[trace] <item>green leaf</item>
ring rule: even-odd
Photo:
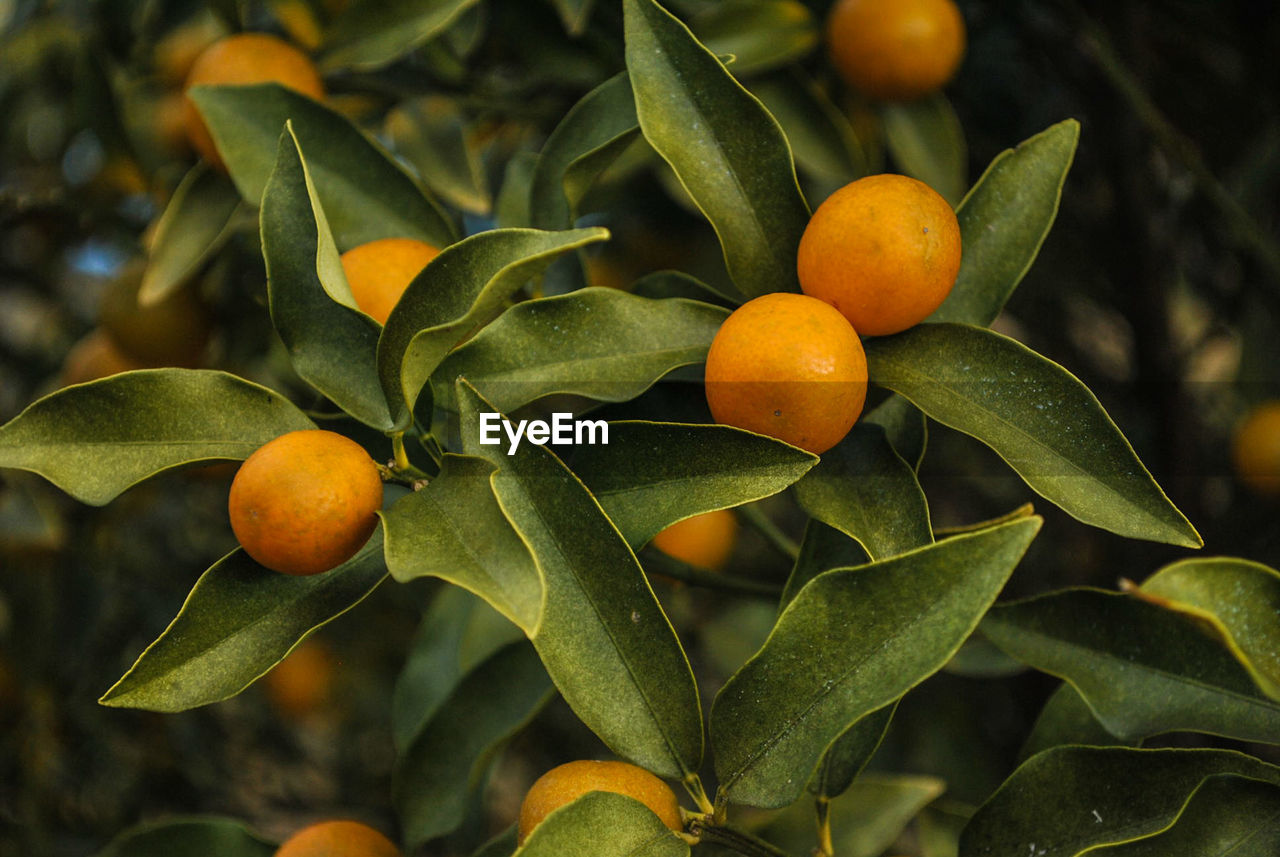
[[[1198,631],[1187,618],[1123,594],[1081,588],[1062,591],[994,608],[982,624],[983,634],[1009,654],[1042,671],[1057,675],[1076,687],[1105,728],[1116,737],[1134,739],[1171,731],[1199,731],[1247,740],[1280,743],[1280,705],[1260,693],[1245,670],[1222,645]]]
[[[918,472],[923,460],[927,445],[927,419],[910,401],[899,395],[893,394],[861,418],[861,422],[882,426],[887,438],[899,456],[911,466],[912,470]]]
[[[809,582],[784,609],[767,643],[717,694],[711,713],[711,734],[720,789],[728,800],[763,807],[784,806],[797,799],[826,749],[855,722],[895,700],[943,666],[979,622],[1040,527],[1040,518],[1030,518],[947,540],[889,559],[863,566],[826,572]]]
[[[776,494],[795,482],[818,461],[814,455],[771,438],[727,426],[631,421],[610,422],[610,443],[606,445],[580,445],[566,452],[566,463],[583,482],[630,545],[640,547],[668,525],[705,512],[737,506]]]
[[[1249,672],[1255,683],[1269,696],[1280,700],[1280,630],[1275,619],[1280,613],[1280,573],[1268,566],[1242,559],[1220,557],[1184,560],[1165,567],[1146,580],[1134,594],[1204,622]]]
[[[832,798],[844,794],[866,766],[882,742],[896,711],[899,700],[895,701],[860,719],[846,730],[832,745],[824,755],[810,788],[818,797]]]
[[[531,833],[523,846],[515,852],[515,857],[688,857],[690,850],[688,844],[677,836],[645,805],[627,796],[609,792],[590,792],[551,813]]]
[[[1103,857],[1273,857],[1280,852],[1280,787],[1272,783],[1231,775],[1218,775],[1206,779],[1193,794],[1172,826],[1157,835],[1091,852]]]
[[[783,129],[793,152],[797,167],[811,175],[838,187],[867,174],[867,164],[855,132],[844,114],[835,106],[814,81],[797,67],[750,82],[750,91],[758,97]]]
[[[356,309],[327,220],[326,213],[318,198],[307,162],[289,123],[280,137],[276,164],[263,194],[260,217],[262,250],[267,272],[270,315],[298,375],[356,419],[376,429],[389,430],[393,424],[386,400],[378,384],[376,352],[380,329],[378,322]]]
[[[438,406],[450,408],[449,398],[455,378],[465,377],[500,410],[508,412],[553,393],[571,393],[606,402],[627,401],[639,395],[673,369],[704,362],[711,342],[729,311],[706,303],[680,299],[653,300],[608,288],[588,287],[567,294],[519,303],[446,357],[432,376],[433,394]]]
[[[199,578],[171,625],[145,650],[128,672],[98,700],[104,705],[174,713],[235,696],[285,658],[309,633],[350,609],[369,594],[385,576],[380,526],[363,548],[347,562],[325,573],[307,576],[284,575],[259,566],[239,547],[216,563]]]
[[[443,250],[411,283],[389,317],[378,345],[378,366],[384,392],[391,403],[397,427],[406,427],[414,404],[427,381],[451,349],[501,312],[506,301],[529,279],[541,273],[560,254],[609,238],[608,230],[593,228],[553,232],[524,229],[501,229],[478,233]]]
[[[960,856],[1045,854],[1057,857],[1075,857],[1099,846],[1137,840],[1161,832],[1179,819],[1188,800],[1207,778],[1222,774],[1233,774],[1275,784],[1280,783],[1280,769],[1243,754],[1226,750],[1062,747],[1044,751],[1023,763],[977,812],[961,836]]]
[[[470,857],[511,857],[517,848],[518,830],[517,825],[513,824],[508,828],[492,838],[473,853]]]
[[[533,176],[538,158],[538,154],[528,151],[521,151],[514,154],[506,166],[494,213],[499,228],[526,228],[532,226],[532,216],[530,210],[530,199]]]
[[[577,205],[597,178],[640,134],[635,103],[628,75],[624,72],[610,78],[589,92],[569,110],[547,139],[537,159],[530,188],[530,209],[533,226],[546,229],[563,229],[571,227],[577,215]]]
[[[1065,120],[997,156],[957,208],[963,249],[960,272],[949,296],[927,321],[990,325],[1034,261],[1056,217],[1063,185],[1076,151],[1080,128],[1077,120]]]
[[[658,299],[679,297],[725,305],[736,303],[737,298],[729,296],[706,283],[692,276],[676,270],[658,270],[640,277],[630,285],[629,292],[637,296]]]
[[[499,749],[551,699],[554,689],[533,648],[522,641],[502,648],[468,674],[424,725],[398,763],[393,784],[393,798],[404,829],[404,838],[411,849],[456,829],[465,817],[469,797],[474,793]]]
[[[585,30],[595,0],[550,0],[560,17],[568,34],[576,36],[581,35]]]
[[[499,468],[491,480],[501,507],[534,556],[544,581],[543,607],[538,626],[530,636],[551,677],[572,709],[615,753],[663,776],[678,778],[698,769],[702,754],[702,722],[696,687],[688,660],[633,553],[583,484],[547,448],[523,443],[512,456],[478,442],[478,413],[493,408],[462,382],[458,389],[464,450],[486,456]]]
[[[871,775],[854,783],[847,793],[831,802],[829,811],[833,852],[841,857],[878,857],[890,847],[922,808],[944,791],[944,782],[932,777]],[[816,843],[811,807],[801,803],[766,827],[761,833],[767,840],[793,854],[806,854],[812,852]]]
[[[1067,370],[1009,338],[985,329],[958,324],[922,324],[893,336],[870,339],[865,345],[871,380],[906,397],[930,418],[982,441],[1000,455],[1033,490],[1079,520],[1124,536],[1196,548],[1203,544],[1197,532],[1161,490],[1093,394]]]
[[[371,70],[389,64],[442,33],[478,0],[355,0],[331,23],[325,38],[325,52],[319,65],[326,71],[341,69]]]
[[[402,102],[388,114],[385,123],[386,132],[396,153],[410,162],[429,187],[450,203],[465,211],[478,214],[488,214],[493,204],[478,146],[473,141],[475,132],[455,100],[445,96],[432,95]]]
[[[266,442],[290,431],[316,428],[304,414],[276,392],[220,371],[169,368],[129,372],[59,390],[36,401],[0,429],[0,468],[14,468],[36,472],[81,502],[102,506],[142,480],[178,465],[217,459],[243,460]]]
[[[950,103],[941,92],[911,101],[887,103],[880,109],[887,147],[894,160],[904,173],[927,184],[954,206],[960,201],[967,186],[967,150],[962,127]]]
[[[820,463],[795,484],[795,497],[809,514],[857,540],[873,560],[900,554],[934,542],[926,499],[913,470],[893,449],[880,426],[860,421],[838,445],[822,455]]]
[[[527,632],[533,633],[538,625],[543,585],[529,551],[507,522],[494,494],[491,478],[496,467],[485,459],[447,454],[439,475],[423,488],[398,500],[382,517],[386,531],[386,561],[392,577],[401,583],[425,576],[435,576],[473,592]]]
[[[96,857],[203,857],[215,854],[219,857],[270,857],[275,853],[277,846],[260,837],[238,820],[213,816],[172,816],[160,821],[147,822],[130,828],[117,835]]]
[[[175,190],[156,225],[147,265],[138,294],[139,303],[145,306],[158,303],[197,273],[203,264],[223,245],[233,232],[232,225],[241,200],[236,188],[221,174],[201,162],[189,171]]]
[[[1113,736],[1097,719],[1084,699],[1072,685],[1064,682],[1049,698],[1036,720],[1034,725],[1019,754],[1019,759],[1026,759],[1046,749],[1066,745],[1081,745],[1110,746],[1121,744],[1136,746],[1137,741],[1123,741]]]
[[[809,8],[797,0],[721,0],[693,18],[690,23],[690,30],[713,55],[734,57],[732,68],[735,76],[740,77],[790,64],[809,54],[819,43],[818,27]]]
[[[484,605],[483,601],[461,587],[445,586],[440,589],[423,615],[403,667],[397,678],[391,701],[391,724],[397,752],[401,754],[462,677],[461,650],[464,637],[475,610]],[[393,567],[390,553],[391,528],[384,515],[384,552],[388,566]]]
[[[442,248],[456,240],[456,230],[445,213],[420,184],[379,145],[339,113],[280,85],[267,83],[247,86],[194,87],[187,93],[197,105],[242,196],[252,205],[258,205],[275,162],[281,130],[290,119],[300,149],[306,152],[310,174],[339,248],[343,250],[374,240],[389,237],[412,237]]]
[[[806,584],[822,573],[838,568],[846,568],[865,564],[870,559],[860,544],[840,531],[811,516],[806,525],[798,554],[780,600],[779,611],[786,607]]]
[[[759,101],[739,85],[714,55],[699,43],[684,25],[651,0],[625,0],[626,61],[635,95],[638,118],[645,137],[673,169],[681,183],[715,228],[723,249],[728,270],[738,288],[747,298],[778,291],[797,291],[796,251],[810,214],[798,187],[790,150],[780,127]]]

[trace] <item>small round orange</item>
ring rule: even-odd
[[[177,288],[158,302],[144,306],[139,303],[139,295],[145,264],[139,260],[126,265],[118,276],[104,290],[99,307],[99,321],[101,326],[125,355],[138,362],[150,366],[196,367],[202,363],[213,325],[210,311],[199,295],[194,283],[187,283]]]
[[[358,308],[384,325],[391,312],[409,285],[423,269],[439,252],[434,246],[412,238],[386,238],[365,243],[352,248],[341,255],[343,269]]]
[[[690,565],[711,570],[717,570],[723,567],[732,553],[736,540],[738,525],[734,514],[727,510],[716,510],[679,521],[662,530],[653,539],[652,544],[666,554]]]
[[[186,80],[184,92],[196,86],[213,85],[244,85],[274,82],[317,100],[322,100],[325,94],[322,81],[314,65],[309,58],[295,47],[275,36],[262,33],[243,33],[220,39],[202,52],[193,64]],[[194,102],[188,97],[185,102],[187,132],[195,149],[210,163],[225,171],[225,165]]]
[[[1232,457],[1238,479],[1251,490],[1261,496],[1280,496],[1280,400],[1273,400],[1261,404],[1251,410],[1235,430],[1232,445]]]
[[[333,655],[327,645],[314,637],[301,643],[263,677],[265,691],[272,704],[281,714],[294,719],[302,718],[322,710],[331,699],[335,667]]]
[[[867,389],[867,362],[855,328],[830,304],[809,296],[791,293],[774,293],[758,297],[742,305],[727,318],[712,341],[706,362],[705,385],[708,403],[716,422],[771,436],[819,455],[842,441],[862,411]]]
[[[343,820],[333,820],[316,823],[300,830],[283,843],[275,853],[275,857],[401,857],[401,852],[387,837],[372,827],[359,822]]]
[[[861,336],[877,336],[895,333],[921,322],[943,303],[955,283],[961,260],[961,235],[956,215],[945,199],[924,183],[902,175],[882,174],[856,180],[833,193],[815,211],[802,235],[797,258],[797,274],[804,293],[829,303],[842,313]]]
[[[635,765],[618,761],[579,760],[560,765],[546,772],[532,785],[521,806],[518,823],[518,840],[522,844],[536,826],[555,810],[590,792],[603,791],[626,795],[642,803],[655,813],[668,828],[679,831],[683,826],[678,801],[670,787],[655,775]]]
[[[285,434],[261,446],[241,465],[231,486],[229,500],[230,521],[235,535],[249,556],[265,567],[287,574],[308,575],[328,571],[354,556],[375,529],[384,487],[376,464],[362,447],[344,436],[325,430],[301,430]]]
[[[839,0],[831,9],[827,23],[827,40],[829,52],[836,69],[849,84],[871,98],[883,100],[911,100],[939,89],[953,77],[964,55],[966,40],[964,21],[954,0]]]

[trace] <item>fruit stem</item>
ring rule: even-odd
[[[815,803],[817,819],[817,828],[818,848],[816,853],[821,857],[833,857],[834,853],[831,835],[829,811],[829,799],[825,796],[818,796]]]
[[[644,567],[656,573],[691,585],[768,598],[778,598],[782,591],[781,587],[773,584],[749,580],[720,573],[707,571],[682,562],[656,550],[645,551]]]
[[[691,824],[691,832],[702,842],[707,842],[722,846],[747,857],[792,857],[790,855],[767,842],[745,831],[726,826],[710,824],[703,820],[694,820]]]
[[[405,449],[403,437],[403,432],[396,432],[391,437],[396,469],[402,471],[407,471],[412,467]]]
[[[694,800],[700,812],[707,815],[713,815],[714,808],[706,794],[705,790],[697,773],[690,773],[683,778],[682,782],[686,790]]]
[[[738,507],[735,511],[767,541],[774,548],[794,562],[799,555],[799,545],[783,532],[757,507],[749,505]]]

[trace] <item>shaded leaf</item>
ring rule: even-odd
[[[1019,760],[1028,758],[1046,749],[1066,745],[1082,745],[1111,746],[1125,744],[1135,747],[1137,742],[1128,742],[1115,737],[1099,722],[1079,692],[1070,684],[1064,682],[1048,699],[1036,720],[1031,732],[1019,753]]]
[[[882,742],[900,700],[896,700],[888,705],[863,717],[847,729],[825,753],[810,788],[817,796],[831,798],[844,794],[866,766]]]
[[[470,857],[511,857],[517,847],[518,829],[514,823],[506,830],[492,838],[473,853]]]
[[[97,857],[203,857],[214,854],[224,857],[272,857],[277,846],[258,836],[238,820],[213,816],[174,816],[163,820],[139,824],[120,833],[101,851],[97,853]]]
[[[144,306],[158,303],[198,272],[201,267],[231,236],[234,216],[242,201],[235,187],[226,177],[201,162],[189,171],[174,191],[156,225],[138,295],[138,302]]]
[[[815,518],[811,517],[806,524],[798,555],[780,600],[779,611],[786,607],[805,585],[820,574],[838,568],[846,568],[864,564],[870,560],[860,544],[847,535]]]
[[[397,751],[401,753],[456,685],[462,674],[460,653],[463,639],[474,610],[485,603],[462,587],[447,586],[440,589],[423,615],[404,664],[397,678],[391,702],[391,725]],[[387,540],[383,547],[388,567],[393,567]],[[391,535],[390,528],[384,516],[384,531]]]
[[[923,807],[944,791],[944,782],[933,777],[870,775],[854,783],[848,791],[831,802],[829,812],[833,851],[841,857],[878,857],[889,848]],[[765,839],[793,854],[810,854],[816,844],[811,807],[802,803],[784,813],[761,832]]]
[[[927,184],[954,206],[961,200],[967,186],[967,150],[962,127],[949,101],[941,92],[911,101],[886,103],[880,110],[887,147],[894,160],[904,173]]]
[[[265,442],[289,431],[316,428],[313,422],[283,397],[273,391],[224,372],[170,368],[129,372],[59,390],[36,401],[0,429],[0,466],[36,472],[81,502],[102,506],[141,480],[182,464],[219,459],[243,460]]]
[[[819,43],[819,31],[812,12],[799,0],[722,0],[707,8],[690,21],[690,30],[713,55],[734,57],[732,68],[734,75],[739,77],[772,69],[795,62],[812,51]]]
[[[585,29],[592,8],[595,0],[549,0],[560,16],[566,30],[571,35],[580,35]]]
[[[631,294],[652,299],[683,298],[721,304],[731,304],[737,300],[718,291],[710,285],[692,276],[676,270],[660,270],[646,274],[633,282],[629,290]]]
[[[689,857],[689,845],[677,836],[645,805],[627,796],[610,792],[590,792],[549,814],[529,836],[524,845],[516,853],[517,857]]]
[[[453,99],[443,96],[427,96],[402,102],[387,115],[385,126],[395,152],[410,162],[429,187],[446,200],[462,210],[479,214],[488,214],[492,204],[488,183],[477,147],[472,141],[473,132],[460,108]]]
[[[479,0],[355,0],[330,24],[325,39],[325,51],[320,64],[323,70],[346,69],[368,70],[389,64],[443,32]]]
[[[862,422],[882,426],[888,440],[900,457],[918,472],[923,460],[927,445],[927,422],[925,417],[910,401],[894,393],[860,418]]]
[[[497,224],[499,228],[528,227],[532,226],[532,217],[530,209],[530,200],[532,180],[538,157],[536,153],[526,151],[516,152],[507,163],[494,211]]]
[[[1197,532],[1161,490],[1093,394],[1068,371],[1013,340],[986,329],[956,324],[922,324],[893,336],[870,339],[865,346],[871,380],[906,397],[932,419],[978,439],[998,453],[1032,489],[1079,520],[1124,536],[1198,548],[1202,542]]]
[[[856,135],[848,120],[821,90],[814,81],[797,68],[788,70],[749,82],[750,91],[758,97],[783,129],[790,145],[798,168],[838,187],[867,174],[867,165]]]

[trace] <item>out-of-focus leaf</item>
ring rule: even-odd
[[[798,0],[721,0],[693,18],[690,23],[691,31],[713,55],[734,56],[733,73],[739,77],[765,71],[795,62],[812,51],[819,41],[819,29],[809,8]]]
[[[117,835],[96,857],[203,857],[215,854],[221,857],[270,857],[275,853],[277,846],[258,836],[238,820],[209,816],[176,816],[160,821],[143,823],[130,828]]]
[[[736,302],[737,298],[726,295],[701,280],[679,271],[671,270],[660,270],[645,275],[634,281],[629,290],[634,295],[653,299],[682,298],[722,304]]]
[[[537,826],[520,849],[516,851],[515,857],[689,857],[689,845],[667,828],[657,816],[643,804],[627,796],[610,792],[590,792],[551,813]]]
[[[445,96],[434,95],[400,103],[387,117],[385,126],[395,151],[412,164],[427,185],[442,197],[462,210],[479,214],[488,214],[492,201],[479,151],[469,137],[472,132],[465,117],[454,100]]]
[[[975,678],[994,678],[1010,676],[1027,671],[1028,667],[1020,661],[1008,655],[1001,649],[989,641],[979,630],[969,637],[944,668],[948,673]],[[975,526],[974,530],[984,528]]]
[[[473,853],[470,857],[511,857],[517,848],[518,829],[514,823],[506,830],[492,838]]]
[[[595,0],[549,0],[560,16],[566,30],[571,35],[580,35],[585,29]]]
[[[1115,737],[1099,722],[1079,692],[1070,684],[1064,682],[1047,700],[1019,754],[1019,759],[1026,759],[1044,750],[1065,745],[1113,746],[1118,745],[1137,746],[1137,741],[1126,741]]]
[[[943,666],[981,619],[1040,527],[1040,518],[1031,518],[951,539],[869,565],[826,572],[805,585],[783,611],[766,645],[719,691],[711,712],[711,733],[721,793],[731,801],[765,807],[786,806],[799,796],[826,749],[856,721],[887,705]]]
[[[867,166],[855,132],[845,117],[809,77],[797,68],[788,70],[749,82],[750,89],[773,115],[785,133],[793,152],[796,164],[803,171],[837,186],[842,186],[866,174]]]
[[[817,796],[831,798],[844,794],[868,763],[883,740],[899,702],[895,701],[860,719],[836,740],[824,755],[810,788]]]
[[[1063,186],[1078,144],[1080,126],[1076,120],[1065,120],[997,156],[957,208],[963,249],[960,272],[949,296],[927,321],[990,325],[1034,261],[1056,217]]]
[[[527,228],[532,226],[532,216],[530,208],[530,201],[532,181],[538,158],[537,153],[522,151],[513,155],[506,167],[495,207],[495,218],[499,228]]]
[[[202,162],[188,172],[174,192],[156,225],[147,264],[138,293],[138,302],[144,306],[158,303],[197,272],[231,235],[233,218],[242,201],[234,185]]]
[[[1196,548],[1203,544],[1197,532],[1166,496],[1092,393],[1067,370],[1009,338],[982,328],[956,324],[922,324],[896,335],[869,340],[865,346],[872,382],[902,394],[932,419],[978,439],[998,453],[1032,489],[1079,520],[1124,536]]]
[[[810,214],[797,185],[790,149],[780,127],[760,102],[737,83],[712,52],[700,45],[684,25],[651,0],[625,0],[626,57],[642,132],[654,148],[669,163],[682,184],[717,231],[731,278],[747,298],[771,292],[798,290],[795,261],[799,240]]]
[[[321,68],[325,70],[346,69],[370,70],[389,64],[443,32],[478,0],[354,0],[331,24],[325,37],[325,53],[321,60]]]
[[[950,103],[942,93],[936,93],[913,101],[888,103],[882,107],[881,114],[887,147],[894,160],[904,173],[927,184],[954,206],[961,200],[967,186],[967,150],[962,127]]]
[[[171,625],[146,649],[127,673],[99,699],[103,705],[166,712],[181,711],[233,697],[277,664],[310,632],[344,613],[368,595],[387,574],[382,559],[381,526],[354,557],[333,570],[310,576],[286,575],[261,567],[239,547],[202,574]]]
[[[833,852],[844,857],[878,857],[889,848],[923,807],[944,791],[942,780],[925,776],[901,776],[869,775],[854,783],[843,795],[830,801],[829,813]],[[812,852],[816,844],[811,807],[802,802],[783,813],[761,831],[762,838],[792,854],[807,854]]]
[[[474,611],[486,603],[458,585],[441,588],[424,613],[402,669],[397,679],[391,702],[391,723],[397,751],[402,753],[410,741],[456,685],[462,674],[460,651],[465,633]]]
[[[82,502],[102,506],[141,480],[179,465],[215,459],[242,460],[268,441],[290,431],[316,428],[300,410],[274,391],[220,371],[171,368],[130,372],[59,390],[35,402],[0,428],[0,467],[34,471]]]

